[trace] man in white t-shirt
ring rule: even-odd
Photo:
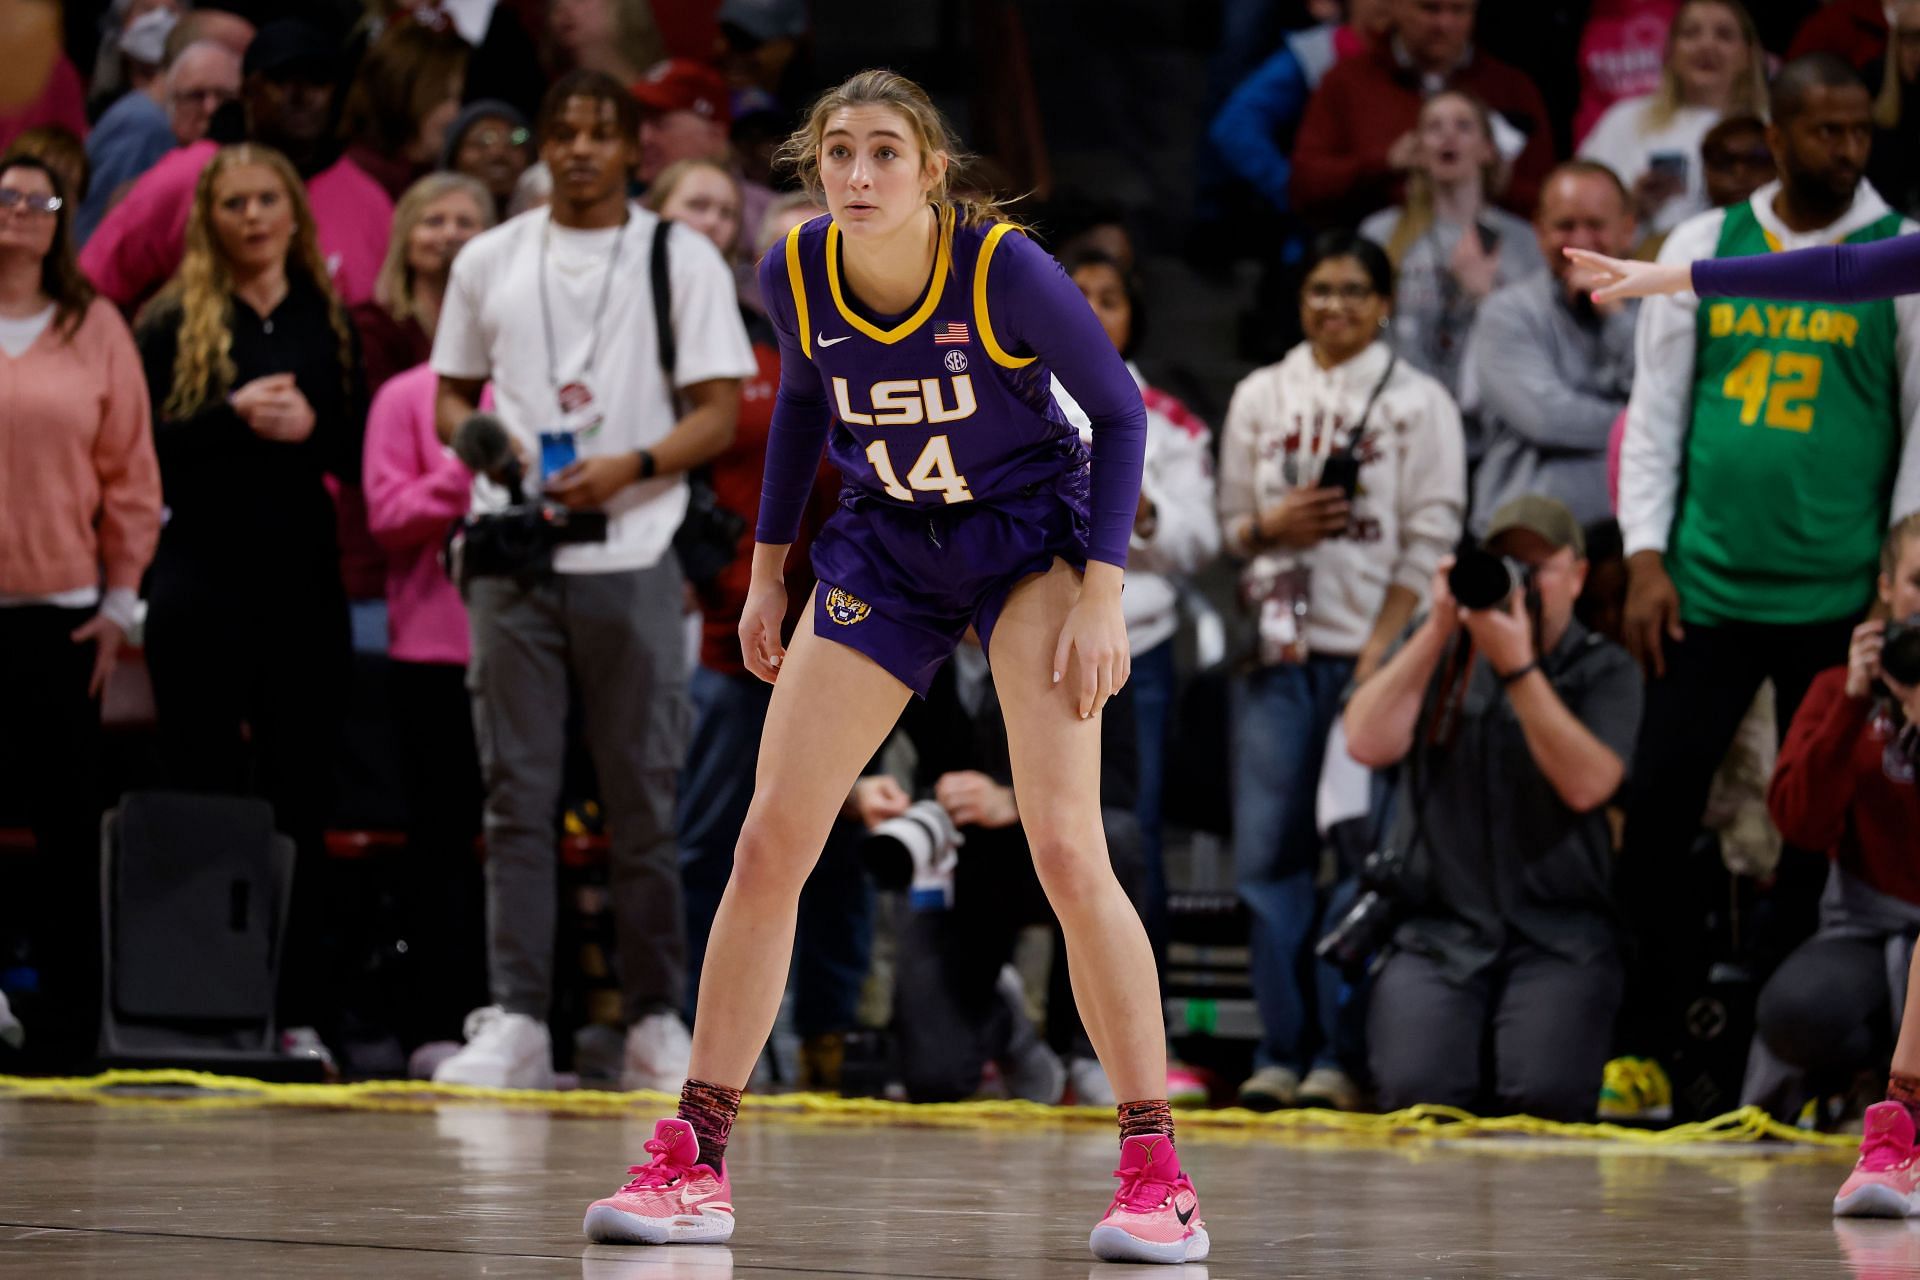
[[[722,452],[734,432],[741,381],[756,369],[726,264],[706,238],[677,226],[668,231],[670,307],[676,352],[672,389],[662,368],[649,269],[659,219],[627,200],[627,183],[637,160],[637,105],[616,79],[581,70],[559,79],[540,114],[541,157],[554,177],[553,202],[477,237],[461,251],[447,291],[431,361],[439,377],[437,424],[447,441],[476,410],[486,380],[533,489],[573,510],[602,510],[609,516],[606,542],[561,547],[550,573],[533,579],[478,577],[467,597],[473,641],[469,681],[485,776],[490,1005],[468,1019],[467,1045],[435,1071],[436,1080],[502,1087],[551,1088],[550,1006],[556,905],[554,812],[560,799],[569,690],[577,691],[608,822],[619,979],[628,1030],[623,1087],[679,1090],[691,1043],[678,1012],[685,992],[685,934],[674,827],[674,788],[689,725],[682,575],[670,544],[687,508],[686,472]],[[477,512],[505,505],[504,490],[477,478],[472,499]]]

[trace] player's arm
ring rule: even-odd
[[[1855,245],[1819,246],[1789,252],[1735,258],[1649,263],[1617,259],[1579,249],[1564,251],[1585,271],[1596,302],[1694,291],[1700,297],[1746,297],[1846,304],[1885,299],[1920,293],[1920,235],[1910,233],[1885,240]]]
[[[760,264],[760,284],[781,352],[781,375],[770,426],[748,596],[739,626],[744,663],[756,676],[773,683],[786,652],[781,633],[788,603],[784,576],[788,553],[798,534],[832,421],[823,386],[797,335],[783,245],[776,245]]]

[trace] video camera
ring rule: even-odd
[[[575,511],[548,501],[529,501],[525,493],[523,469],[504,425],[495,415],[478,413],[467,419],[454,434],[453,449],[464,465],[507,489],[510,504],[504,511],[467,516],[455,527],[449,542],[451,573],[463,589],[476,577],[491,576],[529,578],[551,573],[554,549],[562,545],[605,542],[609,519],[604,511]]]

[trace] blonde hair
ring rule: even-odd
[[[178,333],[171,391],[162,411],[171,418],[187,417],[229,390],[238,374],[232,359],[233,272],[213,226],[214,187],[223,174],[236,166],[257,165],[272,169],[282,182],[295,217],[295,232],[287,254],[288,274],[302,276],[327,300],[329,319],[337,339],[343,386],[350,385],[353,362],[353,338],[346,314],[331,285],[325,261],[319,249],[313,215],[297,171],[281,152],[258,144],[240,144],[219,149],[199,177],[186,230],[184,254],[176,273],[148,306],[147,317],[178,307]]]
[[[1733,98],[1726,112],[1727,116],[1752,115],[1763,119],[1767,118],[1768,96],[1766,73],[1766,55],[1753,19],[1740,0],[1683,0],[1670,26],[1663,53],[1659,85],[1651,97],[1646,116],[1646,125],[1650,130],[1662,128],[1671,122],[1684,103],[1683,92],[1673,58],[1681,23],[1691,10],[1706,5],[1716,6],[1733,13],[1746,46],[1748,65],[1746,71],[1735,84]]]
[[[907,121],[921,151],[923,166],[936,152],[948,156],[948,164],[928,194],[931,202],[954,205],[960,226],[977,227],[1009,220],[1003,211],[1004,201],[955,193],[955,173],[976,158],[963,151],[949,123],[918,83],[887,69],[869,69],[855,74],[816,99],[803,122],[775,151],[775,165],[789,169],[816,203],[826,206],[819,162],[823,136],[832,113],[849,107],[874,106],[892,109]]]
[[[1890,580],[1896,572],[1900,556],[1908,542],[1920,540],[1920,510],[1907,515],[1893,524],[1883,544],[1881,559],[1881,570]]]
[[[1873,118],[1877,127],[1888,130],[1897,128],[1901,119],[1904,97],[1899,65],[1899,53],[1901,18],[1907,10],[1919,7],[1915,0],[1899,0],[1894,6],[1895,13],[1889,34],[1882,85],[1874,105]]]
[[[468,196],[475,203],[483,230],[495,225],[494,203],[491,195],[479,181],[464,174],[443,171],[428,174],[415,182],[404,192],[395,208],[387,251],[373,287],[373,300],[396,321],[404,322],[416,316],[412,295],[415,282],[413,270],[408,261],[408,241],[430,205],[447,195],[457,192]]]
[[[1423,168],[1417,168],[1408,176],[1402,210],[1384,249],[1397,272],[1407,252],[1432,228],[1435,217],[1435,194],[1431,179]],[[1491,157],[1482,169],[1483,201],[1490,203],[1501,164],[1489,109],[1478,97],[1464,90],[1448,89],[1435,94],[1422,104],[1418,119],[1423,124],[1427,112],[1434,104],[1450,98],[1465,103],[1475,116]]]
[[[733,244],[722,248],[723,255],[730,260],[737,254],[744,230],[744,210],[743,189],[739,178],[728,165],[724,157],[696,157],[676,161],[660,172],[648,187],[643,203],[645,208],[659,214],[682,181],[696,170],[707,169],[722,175],[733,189],[736,203],[736,225]]]

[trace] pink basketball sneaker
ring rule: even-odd
[[[1120,1167],[1114,1173],[1122,1182],[1104,1218],[1091,1232],[1090,1247],[1096,1258],[1109,1261],[1177,1264],[1207,1258],[1210,1242],[1197,1208],[1197,1196],[1190,1180],[1181,1170],[1172,1140],[1158,1136],[1139,1136],[1123,1141]]]
[[[1861,1153],[1854,1169],[1834,1199],[1834,1216],[1907,1217],[1916,1187],[1920,1185],[1920,1169],[1916,1169],[1915,1126],[1905,1106],[1897,1102],[1883,1102],[1870,1106],[1865,1113]]]
[[[593,1203],[586,1214],[582,1230],[596,1243],[627,1244],[720,1243],[729,1239],[735,1225],[730,1186],[724,1167],[718,1171],[700,1161],[699,1143],[691,1125],[685,1120],[669,1117],[656,1123],[655,1136],[643,1146],[654,1158],[651,1164],[629,1168],[634,1178],[612,1196]]]

